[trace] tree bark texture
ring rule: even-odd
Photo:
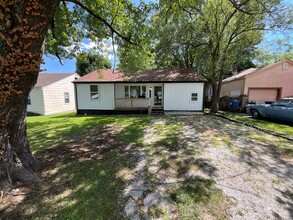
[[[218,90],[218,83],[217,81],[213,81],[212,84],[212,93],[211,108],[211,112],[213,113],[217,113],[219,109],[219,105]]]
[[[48,27],[59,4],[60,0],[8,0],[6,1],[0,1],[0,80],[0,180],[4,180],[30,182],[39,180],[37,173],[37,163],[32,154],[29,145],[26,128],[26,124],[27,102],[29,93],[36,83],[40,67],[42,52],[41,53],[42,46]]]

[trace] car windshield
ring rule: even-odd
[[[291,104],[292,100],[290,99],[282,99],[277,101],[271,104],[275,105],[286,105]]]

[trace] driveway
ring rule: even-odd
[[[225,203],[220,211],[226,213],[214,213],[210,210],[201,213],[195,219],[217,219],[221,218],[240,219],[293,219],[293,160],[286,152],[292,152],[292,142],[269,135],[250,127],[233,123],[227,120],[213,116],[199,115],[192,116],[168,116],[155,118],[145,130],[143,139],[144,147],[138,148],[135,154],[137,161],[129,172],[129,183],[123,192],[123,197],[127,203],[124,208],[124,215],[131,219],[179,219],[188,219],[177,203],[172,200],[172,190],[181,186],[188,180],[213,180],[215,188],[220,190],[226,198]]]

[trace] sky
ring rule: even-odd
[[[55,73],[68,73],[75,72],[76,70],[76,60],[74,59],[62,59],[62,63],[61,65],[59,61],[55,56],[51,56],[49,57],[44,55],[43,58],[45,64],[42,64],[41,67],[42,72]],[[113,68],[114,60],[114,58],[110,50],[112,50],[112,46],[110,41],[108,48],[105,48],[103,49],[107,51],[107,55],[109,59],[112,64],[112,68]],[[133,3],[137,5],[138,5],[141,0],[132,0]],[[147,3],[150,2],[156,2],[159,0],[145,0],[143,1]],[[86,39],[85,40],[84,38],[83,43],[87,44],[91,43]],[[117,64],[117,60],[116,59],[115,64]]]
[[[53,55],[47,56],[44,55],[43,58],[45,64],[41,65],[41,68],[42,72],[55,73],[68,73],[75,72],[76,70],[76,59],[63,59],[61,60],[62,64],[60,63],[58,58]],[[84,39],[81,43],[79,43],[80,48],[84,51],[93,50],[97,52],[97,53],[101,53],[112,63],[112,67],[113,65],[116,61],[114,62],[113,50],[113,46],[111,42],[111,39],[105,39],[100,42],[93,42],[88,39]],[[117,50],[117,46],[115,46],[115,53]],[[98,47],[102,49],[100,49],[96,50],[94,49]]]
[[[43,61],[44,59],[45,64],[41,65],[41,68],[42,72],[55,73],[64,73],[75,72],[76,70],[76,60],[74,59],[62,59],[62,63],[63,65],[60,64],[58,59],[56,57],[52,56],[48,57],[49,56],[43,56]],[[285,35],[279,32],[266,32],[262,42],[260,45],[262,47],[274,48],[275,43],[278,39],[282,39]],[[104,54],[108,57],[111,62],[113,67],[114,59],[112,51],[112,45],[110,40],[105,40],[102,48]],[[84,39],[82,43],[82,47],[86,50],[90,49],[96,46],[96,42],[91,42],[87,39]],[[291,0],[284,0],[285,4],[292,4]],[[155,2],[159,0],[157,0],[146,0],[143,2]],[[133,3],[137,4],[141,1],[139,0],[133,0]],[[116,58],[115,64],[114,68],[118,67],[117,66],[117,59]],[[293,44],[293,39],[291,36],[290,44]]]

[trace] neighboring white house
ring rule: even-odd
[[[30,93],[28,101],[27,111],[37,113],[41,115],[47,115],[59,113],[72,111],[76,110],[75,99],[74,84],[71,82],[80,77],[77,73],[40,73],[37,82],[35,86]]]
[[[153,109],[158,109],[166,111],[203,111],[204,84],[207,80],[190,68],[188,69],[170,69],[145,71],[135,76],[129,77],[124,73],[118,70],[98,70],[88,74],[74,81],[77,97],[77,114],[94,114],[111,112],[116,111],[147,110],[149,103]]]

